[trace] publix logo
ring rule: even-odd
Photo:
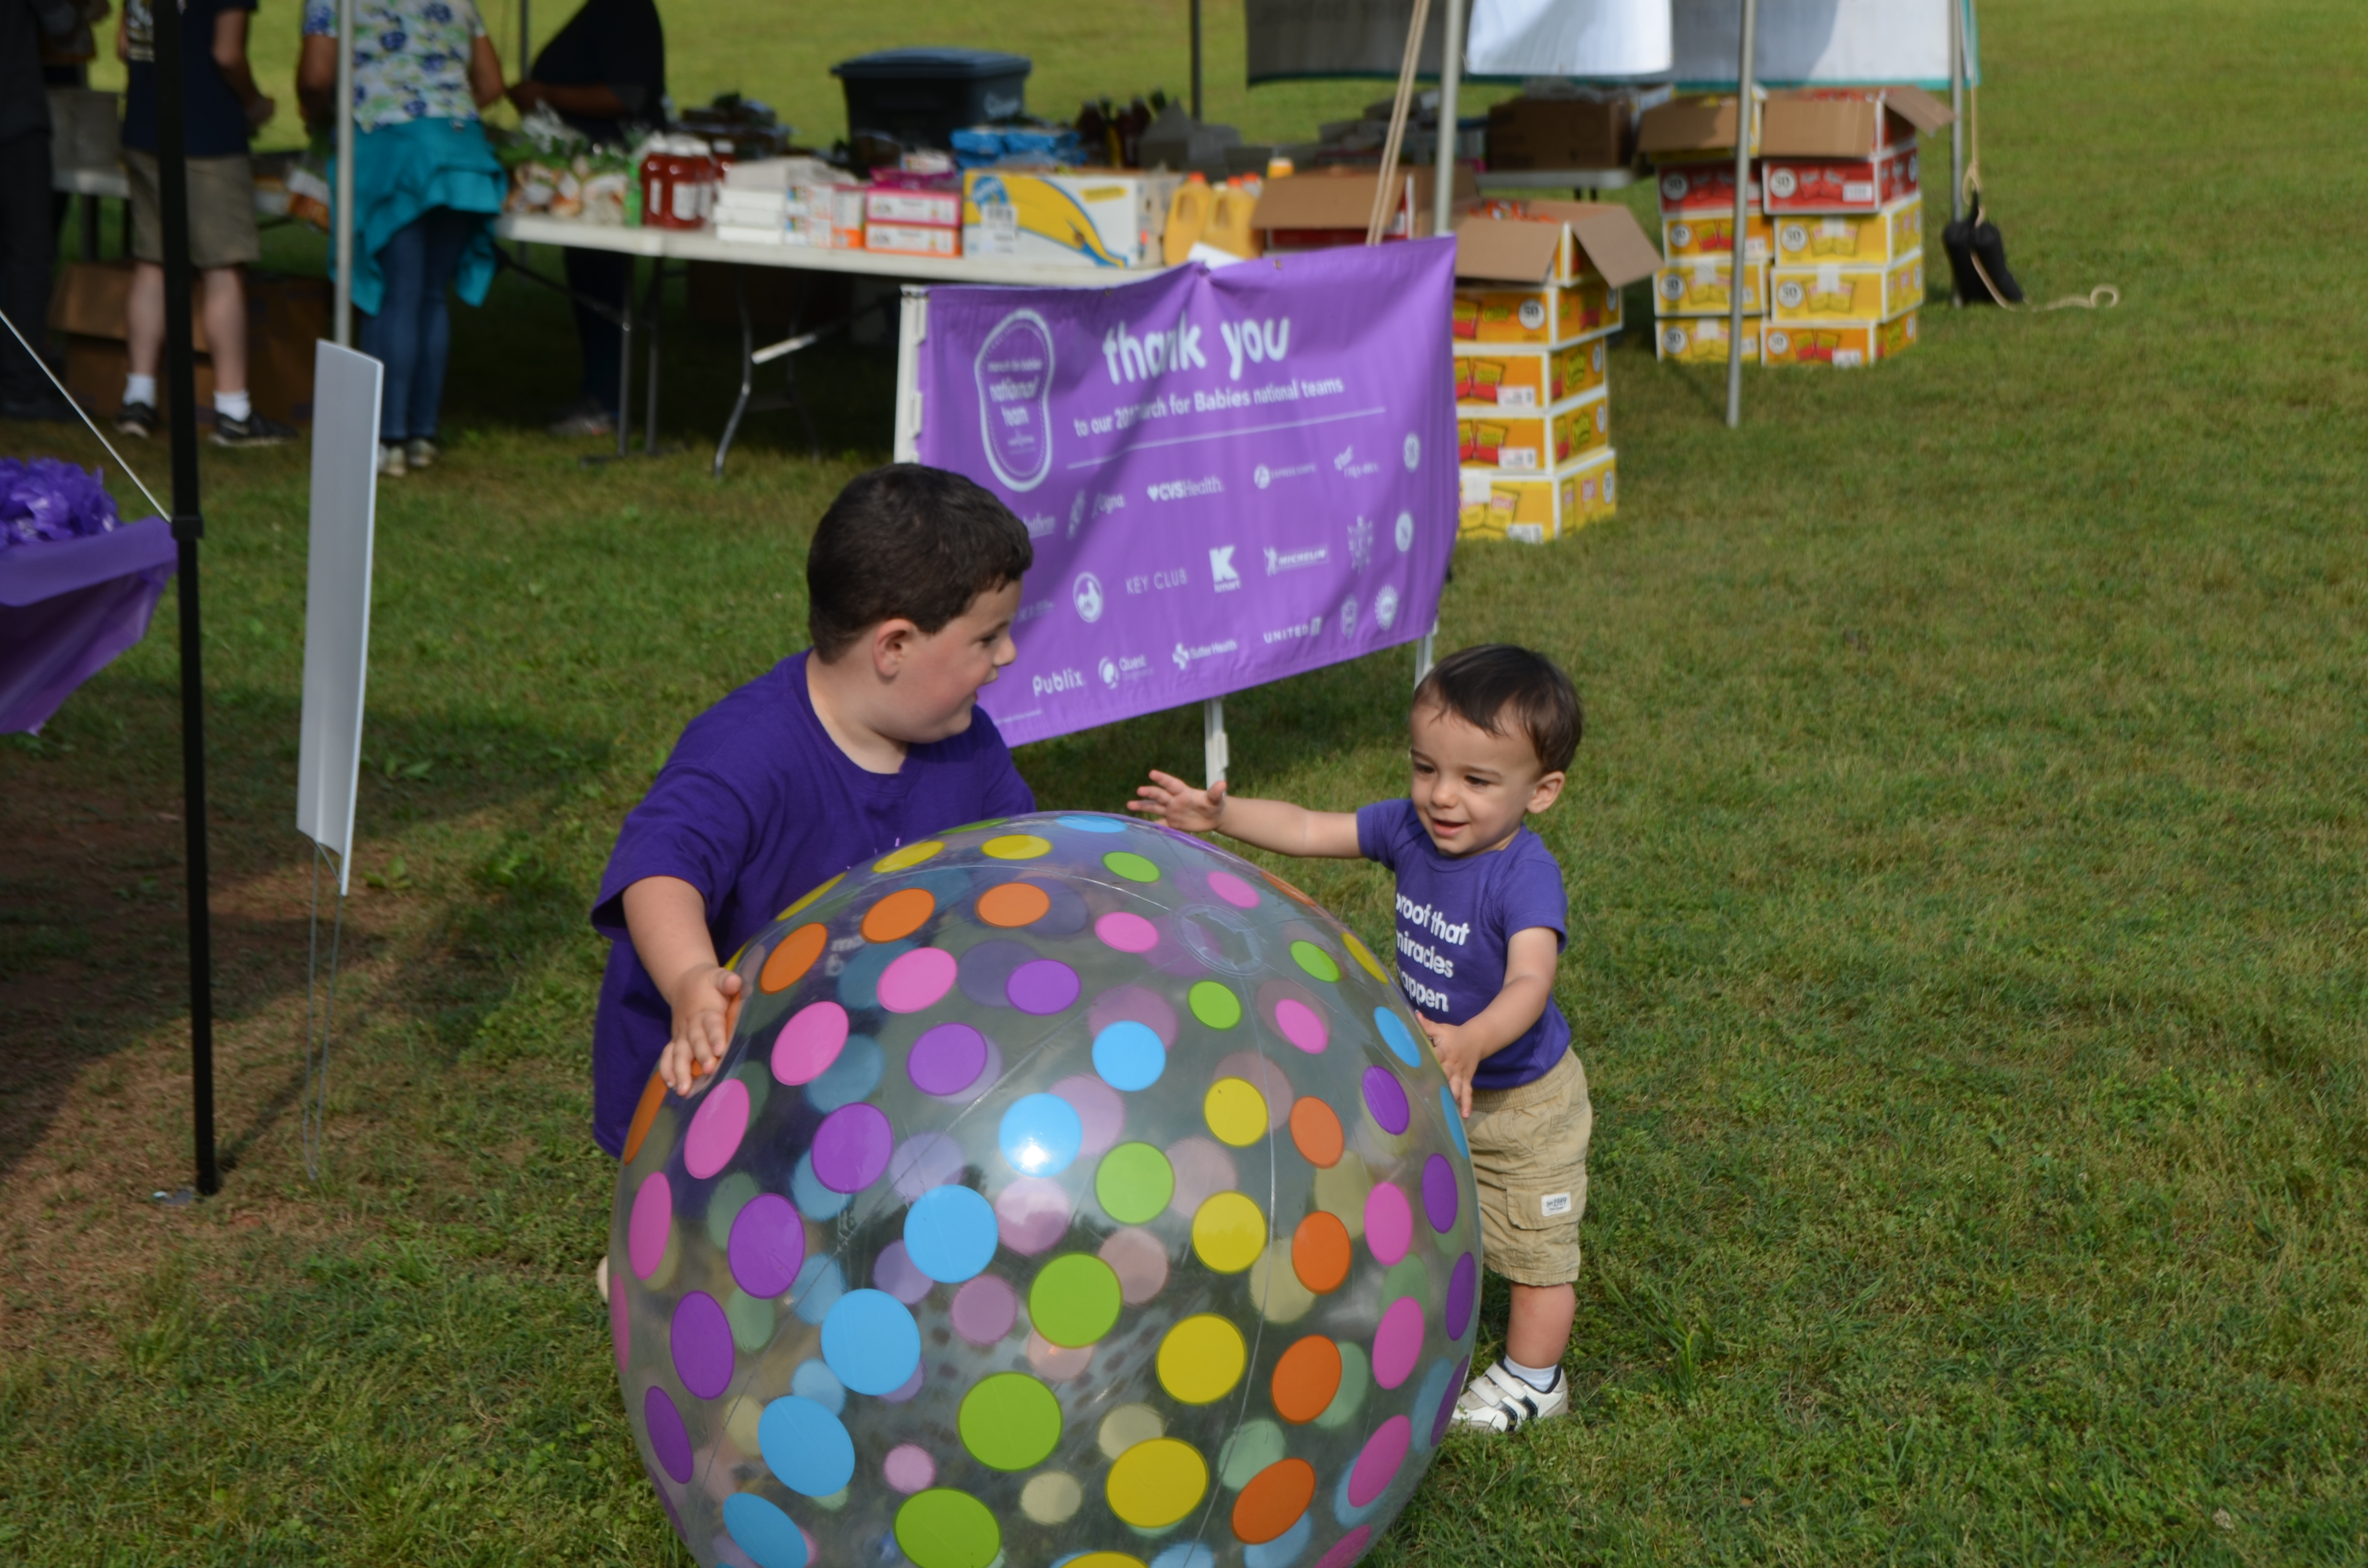
[[[1086,684],[1086,677],[1082,672],[1073,668],[1065,668],[1053,674],[1031,676],[1031,694],[1038,697],[1059,694],[1082,689]]]

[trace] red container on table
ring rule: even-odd
[[[641,161],[643,226],[690,231],[705,227],[712,214],[721,178],[721,164],[703,146],[689,138],[663,138]]]

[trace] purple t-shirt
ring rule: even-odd
[[[1397,800],[1367,805],[1357,812],[1360,853],[1395,873],[1396,958],[1402,989],[1417,1012],[1450,1024],[1463,1024],[1488,1006],[1503,988],[1510,937],[1523,930],[1543,926],[1556,933],[1558,950],[1566,934],[1567,901],[1559,865],[1536,834],[1524,826],[1500,851],[1446,857],[1431,843],[1410,800]],[[1474,1088],[1498,1090],[1533,1082],[1552,1068],[1567,1050],[1571,1030],[1556,1002],[1550,997],[1543,1014],[1525,1034],[1481,1062],[1473,1078]]]
[[[898,774],[871,774],[848,758],[830,737],[813,709],[803,652],[732,693],[690,722],[643,800],[625,819],[590,918],[612,942],[593,1031],[595,1139],[612,1155],[620,1153],[638,1099],[671,1033],[671,1008],[638,959],[627,932],[621,894],[634,881],[654,876],[677,877],[704,892],[710,932],[720,958],[731,955],[799,897],[851,866],[951,825],[1033,811],[1035,802],[991,718],[976,708],[964,733],[909,750]]]

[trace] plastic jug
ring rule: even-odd
[[[1263,254],[1262,233],[1251,225],[1258,200],[1257,193],[1242,185],[1229,181],[1226,186],[1215,191],[1208,223],[1201,237],[1205,244],[1242,257],[1255,257]]]
[[[1211,213],[1213,195],[1201,174],[1192,172],[1177,187],[1171,197],[1162,239],[1162,255],[1166,265],[1173,266],[1185,262],[1193,244],[1202,239]]]

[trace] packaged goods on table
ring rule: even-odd
[[[1656,322],[1655,336],[1656,358],[1682,363],[1715,363],[1723,366],[1729,361],[1729,318],[1725,315],[1665,318]],[[1760,356],[1761,321],[1748,317],[1744,324],[1742,358],[1747,362],[1757,362]]]
[[[864,248],[871,251],[945,259],[962,256],[962,203],[960,175],[951,170],[951,157],[930,160],[928,166],[877,171],[864,195]],[[942,169],[932,166],[939,161],[948,165]]]
[[[1465,468],[1460,478],[1459,538],[1546,543],[1614,513],[1616,497],[1616,454],[1608,448],[1581,457],[1554,472],[1530,475]]]
[[[544,107],[527,118],[517,135],[495,145],[495,156],[508,171],[510,187],[503,210],[507,212],[541,214],[598,224],[632,225],[643,221],[643,199],[631,155],[614,147],[595,147]]]
[[[639,176],[644,225],[673,230],[696,230],[707,226],[714,210],[722,177],[722,165],[705,142],[695,137],[675,133],[659,133],[647,138],[635,151],[634,161]]]
[[[960,203],[964,254],[1004,256],[1089,267],[1132,267],[1144,263],[1146,243],[1144,176],[1113,171],[1026,173],[989,168],[966,172]]]
[[[1919,312],[1912,310],[1888,322],[1802,325],[1766,324],[1763,363],[1769,366],[1827,366],[1838,369],[1861,368],[1897,357],[1918,342]]]
[[[1691,260],[1659,268],[1654,278],[1656,317],[1730,315],[1733,308],[1732,294],[1735,267],[1732,257],[1720,256]],[[1766,315],[1770,269],[1765,262],[1748,262],[1744,265],[1743,313],[1748,319]]]

